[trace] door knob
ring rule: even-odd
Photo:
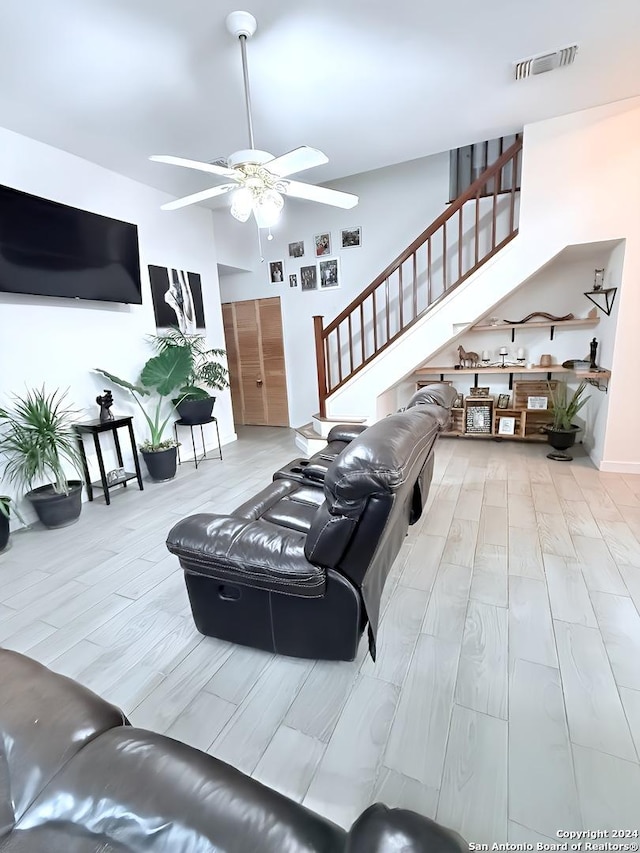
[[[263,385],[263,381],[262,379],[258,379],[257,381],[256,379],[256,384],[259,388],[260,387]]]

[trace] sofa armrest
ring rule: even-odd
[[[321,597],[325,594],[326,576],[324,569],[309,562],[304,553],[305,533],[281,527],[264,520],[207,514],[198,514],[186,518],[176,524],[169,532],[166,545],[169,551],[178,556],[184,569],[224,581],[286,594],[307,597]]]
[[[326,440],[329,442],[334,441],[342,441],[349,442],[361,434],[367,427],[365,424],[350,424],[338,424],[331,429]]]
[[[426,817],[405,809],[389,808],[379,803],[371,806],[356,820],[349,833],[345,853],[459,853],[468,851],[468,846],[456,832],[443,827]]]

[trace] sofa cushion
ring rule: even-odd
[[[0,685],[0,838],[10,831],[15,821],[20,819],[31,802],[70,759],[98,734],[126,722],[122,712],[76,682],[55,673],[36,662],[8,650],[0,650],[2,677]]]
[[[26,837],[35,830],[57,832],[61,840],[68,838],[68,846],[46,847],[33,846],[29,852],[46,849],[48,853],[124,850],[134,853],[210,853],[217,850],[226,853],[337,853],[344,850],[345,831],[211,756],[161,735],[130,727],[112,729],[85,747],[42,793],[20,822],[13,835]],[[90,834],[94,839],[95,847],[72,846],[71,841],[80,838],[79,845]]]

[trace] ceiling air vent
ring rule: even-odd
[[[515,77],[517,81],[535,75],[551,71],[558,68],[572,64],[574,62],[578,47],[577,45],[572,45],[554,52],[519,61],[515,65]]]

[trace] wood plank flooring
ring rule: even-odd
[[[0,642],[75,678],[123,708],[134,724],[151,728],[210,752],[346,827],[374,800],[415,809],[456,829],[470,842],[550,842],[558,829],[636,829],[640,808],[640,476],[598,473],[578,449],[570,466],[547,461],[545,445],[440,440],[428,512],[409,532],[384,592],[378,663],[369,660],[364,640],[353,663],[299,661],[202,637],[194,628],[181,571],[163,544],[170,526],[188,513],[229,511],[268,483],[274,470],[298,454],[290,429],[240,428],[239,441],[224,448],[224,461],[209,459],[197,469],[183,463],[175,481],[113,492],[110,508],[98,498],[72,527],[55,531],[34,528],[13,534],[11,547],[0,557]]]

